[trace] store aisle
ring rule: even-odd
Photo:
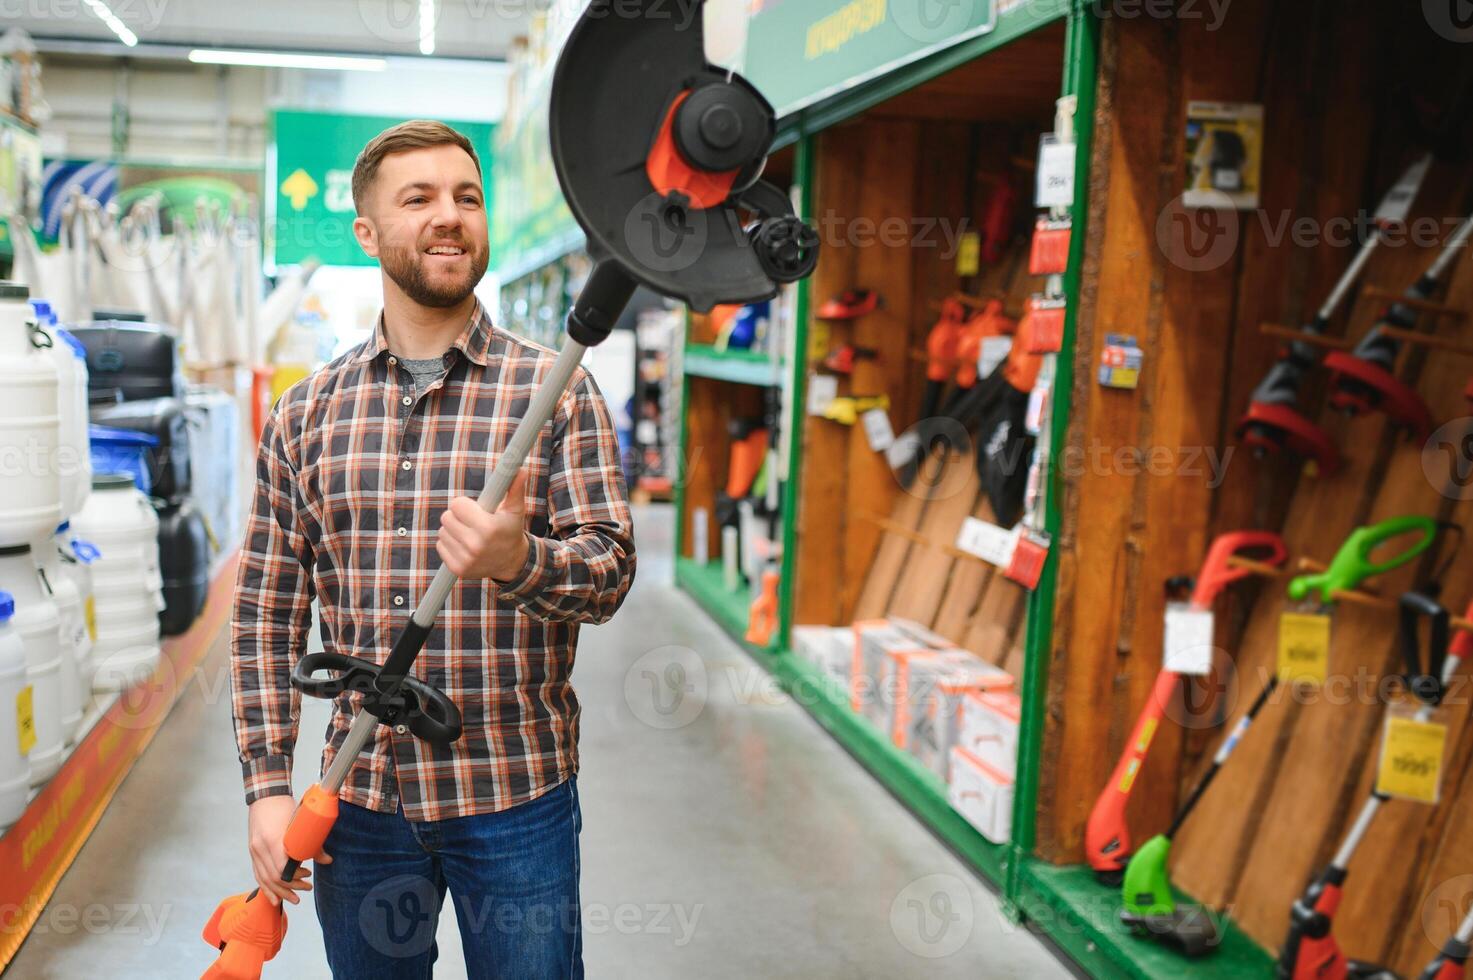
[[[671,583],[669,508],[652,508],[637,514],[641,566],[635,589],[613,623],[584,632],[575,680],[584,704],[582,797],[586,958],[589,977],[1044,977],[1069,975],[1044,945],[1001,915],[995,897],[838,746]],[[125,782],[8,972],[18,977],[76,977],[104,968],[116,979],[197,976],[210,959],[198,931],[219,898],[249,885],[244,809],[231,737],[223,638],[148,751]],[[285,946],[268,977],[327,977],[316,920],[306,903],[293,914]],[[310,785],[326,714],[321,703],[307,703],[296,784]],[[441,921],[439,976],[465,976],[453,916],[447,907]]]

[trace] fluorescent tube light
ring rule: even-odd
[[[106,24],[124,44],[130,47],[136,46],[138,42],[137,36],[120,20],[103,0],[85,0],[86,4],[96,16]]]
[[[420,0],[419,7],[419,26],[420,30],[419,45],[420,54],[428,56],[435,52],[435,30],[436,22],[435,0]]]
[[[359,71],[384,71],[388,63],[382,58],[287,53],[281,52],[214,49],[195,49],[190,51],[189,60],[194,63],[265,67]]]

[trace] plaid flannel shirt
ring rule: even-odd
[[[258,450],[255,497],[241,553],[232,626],[232,706],[247,800],[288,793],[302,697],[288,682],[293,665],[305,650],[313,597],[318,599],[324,648],[382,663],[440,563],[433,546],[440,517],[455,496],[477,496],[556,355],[495,327],[480,306],[445,357],[446,375],[416,398],[412,377],[387,349],[381,324],[371,339],[287,391],[269,417]],[[341,799],[390,813],[401,805],[411,820],[436,820],[501,810],[535,798],[576,772],[580,706],[570,682],[580,623],[606,622],[620,606],[634,577],[635,551],[615,432],[606,404],[591,378],[581,368],[529,455],[526,506],[529,553],[521,573],[504,585],[489,580],[458,583],[414,667],[415,675],[444,691],[462,710],[465,734],[449,748],[437,748],[381,725],[344,784]],[[345,694],[335,702],[322,763],[324,772],[344,739],[360,694]]]

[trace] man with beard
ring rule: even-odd
[[[450,747],[429,746],[402,729],[380,726],[341,789],[340,817],[316,863],[315,900],[334,977],[429,977],[438,913],[449,889],[471,977],[581,977],[578,837],[581,821],[576,785],[579,703],[569,682],[580,624],[605,622],[618,609],[634,577],[634,545],[613,423],[593,380],[581,369],[495,515],[475,501],[555,354],[496,328],[472,292],[488,265],[487,220],[479,161],[466,137],[439,123],[415,120],[386,130],[364,148],[353,173],[354,235],[381,267],[385,306],[372,338],[284,393],[265,426],[258,451],[256,492],[240,561],[232,633],[232,703],[247,796],[251,860],[258,884],[276,901],[299,902],[298,892],[313,889],[305,868],[292,883],[281,883],[284,833],[294,811],[290,777],[301,697],[288,684],[293,664],[304,651],[315,597],[325,649],[383,662],[441,560],[460,577],[413,671],[448,694],[462,710],[465,734]],[[349,693],[337,699],[322,763],[324,772],[347,733],[358,697]]]

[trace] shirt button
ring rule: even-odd
[[[397,365],[398,362],[396,357],[390,356],[388,359],[388,363],[391,365]]]
[[[404,470],[410,470],[412,465],[409,460],[402,461],[401,468]]]
[[[396,606],[402,606],[404,603],[404,597],[401,595],[396,595],[393,601]]]
[[[403,537],[407,535],[407,528],[402,526],[397,529],[398,536]]]
[[[402,402],[405,406],[412,404],[412,398],[407,395],[402,397]]]

